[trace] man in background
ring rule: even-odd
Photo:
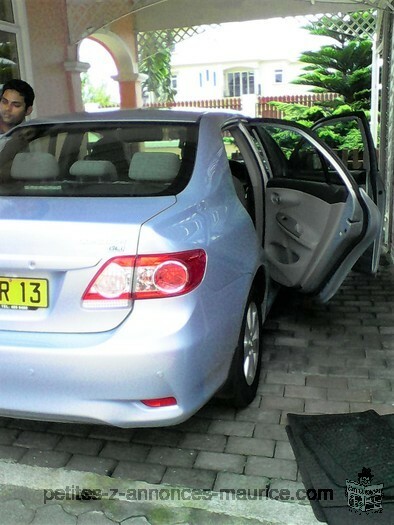
[[[33,89],[27,82],[19,79],[11,79],[3,85],[0,96],[0,133],[5,133],[25,120],[26,116],[30,115],[33,109],[33,104],[35,96]]]

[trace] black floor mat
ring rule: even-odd
[[[288,414],[288,424],[286,428],[300,471],[305,488],[310,491],[312,508],[318,520],[334,525],[363,524],[394,524],[394,415],[379,416],[374,410],[350,414],[316,415],[302,415]],[[371,494],[375,495],[374,505],[365,507],[364,503],[371,499]],[[382,494],[381,502],[378,498]]]

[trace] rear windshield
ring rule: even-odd
[[[183,190],[189,180],[194,166],[198,128],[198,124],[160,123],[132,123],[73,123],[49,125],[35,125],[16,128],[12,135],[0,138],[0,195],[35,196],[87,196],[108,197],[173,195]]]

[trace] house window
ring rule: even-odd
[[[177,77],[176,75],[172,75],[171,80],[171,85],[172,89],[176,90],[178,86],[177,85]]]
[[[235,72],[228,72],[226,76],[227,78],[227,88],[228,96],[232,97],[235,96],[239,96],[247,94],[255,94],[255,83],[254,72],[248,71],[237,71]]]
[[[275,83],[282,83],[283,81],[283,69],[276,69],[274,73]]]
[[[14,16],[12,6],[12,0],[0,0],[0,20],[5,22],[14,23]]]
[[[20,78],[20,72],[17,39],[17,30],[15,25],[15,32],[11,24],[15,24],[13,9],[11,0],[0,0],[0,84],[2,85],[12,78]]]

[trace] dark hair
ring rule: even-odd
[[[33,106],[35,96],[34,91],[30,85],[26,82],[20,79],[11,79],[4,84],[1,91],[1,97],[6,90],[12,90],[16,91],[23,96],[26,106],[26,108]]]

